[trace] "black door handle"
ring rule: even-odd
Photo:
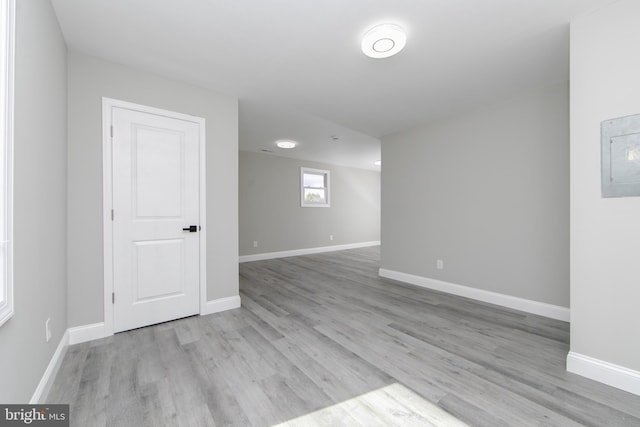
[[[199,231],[198,230],[198,226],[196,225],[190,225],[189,227],[181,229],[184,231],[195,232]]]

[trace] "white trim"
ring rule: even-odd
[[[46,399],[60,367],[69,344],[69,329],[63,335],[37,387],[33,394],[29,403],[34,404],[43,403]]]
[[[102,146],[103,150],[103,163],[102,167],[103,173],[103,260],[104,266],[103,270],[104,278],[103,288],[104,320],[104,333],[112,336],[114,332],[113,321],[113,304],[108,303],[112,300],[113,284],[113,239],[111,214],[111,210],[113,205],[112,196],[112,157],[111,134],[112,110],[112,101],[106,98],[102,98],[102,133],[103,141]]]
[[[200,165],[199,198],[200,202],[199,211],[199,245],[200,267],[199,277],[200,285],[200,314],[205,310],[207,299],[207,258],[206,254],[207,242],[206,204],[206,124],[205,119],[200,119],[199,125],[200,133],[199,137],[200,141]]]
[[[193,122],[198,124],[200,129],[200,175],[199,179],[200,215],[200,228],[199,232],[200,244],[199,250],[200,260],[200,292],[199,299],[200,313],[205,309],[206,295],[206,162],[206,140],[205,119],[198,117],[166,110],[109,98],[103,96],[102,101],[103,186],[103,217],[104,295],[104,329],[101,337],[113,335],[114,329],[112,296],[113,288],[113,222],[111,218],[111,210],[113,206],[112,196],[113,192],[112,183],[112,140],[111,135],[112,113],[113,108],[121,108]]]
[[[6,55],[0,58],[0,93],[4,93],[4,96],[0,96],[0,130],[2,142],[0,149],[4,150],[4,163],[0,169],[4,179],[4,199],[0,208],[4,210],[4,220],[0,225],[4,230],[4,236],[0,236],[0,244],[5,245],[3,262],[5,274],[0,281],[0,326],[14,315],[13,245],[13,207],[14,201],[13,186],[14,114],[14,75],[15,53],[15,0],[4,1],[0,4],[3,30],[0,36],[0,42]]]
[[[237,296],[227,297],[214,300],[206,302],[202,308],[200,315],[207,315],[220,312],[238,308],[241,307],[241,299],[239,295]]]
[[[380,246],[380,241],[372,241],[370,242],[366,242],[320,247],[273,252],[250,255],[239,256],[239,262],[241,263],[255,261],[272,259],[320,253],[367,247],[376,246]]]
[[[113,334],[107,334],[105,325],[104,321],[103,322],[97,323],[70,328],[68,329],[69,337],[69,345],[73,345],[90,341],[103,338]]]
[[[407,283],[426,288],[444,292],[477,300],[538,315],[568,322],[570,318],[570,311],[568,308],[513,296],[446,282],[438,280],[391,270],[379,268],[379,276]]]
[[[640,372],[621,366],[574,352],[569,352],[567,356],[567,371],[617,388],[628,392],[640,396]]]

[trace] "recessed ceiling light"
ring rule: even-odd
[[[381,166],[382,162],[381,160],[376,160],[375,162],[374,160],[374,165],[379,166]]]
[[[276,145],[278,148],[285,149],[290,149],[295,148],[297,144],[295,141],[289,140],[278,140],[277,142],[276,140]]]
[[[406,33],[401,27],[395,24],[386,23],[377,25],[369,29],[362,38],[361,48],[364,54],[372,58],[386,58],[396,54],[402,50],[406,43]]]

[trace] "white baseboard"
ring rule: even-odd
[[[105,331],[105,325],[103,321],[99,323],[92,324],[76,327],[70,328],[68,329],[69,335],[69,345],[73,345],[97,339],[103,338],[106,336]]]
[[[567,371],[620,389],[636,395],[640,395],[640,372],[574,352],[569,352],[567,358]]]
[[[201,308],[201,312],[200,315],[206,315],[220,312],[232,309],[239,308],[241,305],[241,299],[239,295],[235,296],[222,298],[205,302]]]
[[[68,329],[69,337],[68,344],[72,345],[94,340],[103,338],[108,336],[105,331],[105,325],[103,321],[98,323],[70,328]],[[201,308],[201,315],[205,315],[219,312],[240,307],[241,303],[240,296],[231,296],[233,297],[222,298],[205,302]]]
[[[381,268],[379,271],[379,276],[419,286],[481,301],[546,317],[568,322],[570,319],[570,311],[568,308],[494,292],[451,283],[424,277]]]
[[[67,329],[62,337],[40,381],[30,400],[30,404],[36,404],[43,403],[47,397],[65,354],[68,347],[69,339],[69,333]]]
[[[247,262],[280,258],[305,255],[336,251],[352,249],[375,246],[379,246],[381,241],[372,241],[370,242],[364,242],[331,246],[300,249],[265,253],[239,256],[239,263]]]

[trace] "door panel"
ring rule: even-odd
[[[199,224],[199,125],[193,122],[122,108],[114,108],[112,116],[113,134],[113,196],[114,218],[113,227],[114,331],[118,332],[199,313],[199,233],[184,231],[187,226]]]
[[[133,276],[134,304],[145,303],[154,299],[175,297],[184,295],[184,287],[185,251],[183,238],[182,239],[164,240],[140,242],[134,242],[133,264],[134,272]]]
[[[166,129],[155,129],[136,126],[134,130],[135,134],[134,142],[133,163],[134,170],[133,176],[136,181],[134,188],[135,193],[134,198],[136,205],[136,217],[182,217],[182,198],[184,190],[184,134],[170,131]]]

